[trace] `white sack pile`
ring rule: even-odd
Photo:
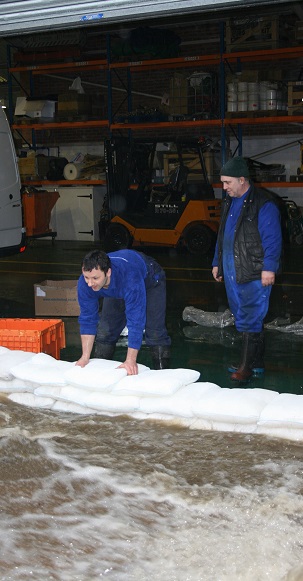
[[[119,369],[120,362],[93,358],[85,368],[80,368],[73,362],[59,361],[43,353],[36,354],[19,351],[12,351],[0,346],[0,392],[5,393],[9,399],[19,404],[35,407],[86,414],[93,413],[116,415],[127,414],[137,418],[147,418],[171,421],[196,429],[217,430],[264,434],[303,442],[303,395],[283,394],[273,391],[255,388],[223,388],[211,383],[198,381],[200,376],[199,372],[189,369],[151,370],[143,365],[139,365],[139,375],[128,377],[124,368]]]

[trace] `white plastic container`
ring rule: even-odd
[[[248,111],[254,111],[259,110],[259,103],[260,99],[259,97],[259,93],[256,89],[257,83],[249,83],[249,85],[252,85],[254,90],[249,92],[248,97]]]
[[[276,110],[277,108],[277,100],[275,99],[270,99],[268,100],[267,101],[267,110]]]
[[[230,112],[237,112],[238,110],[238,103],[233,101],[228,101],[227,106],[227,111]]]
[[[248,83],[246,82],[241,82],[243,81],[239,82],[238,83],[238,92],[240,92],[247,91],[248,89]]]
[[[242,100],[244,101],[238,101],[238,111],[240,112],[244,112],[248,110],[248,104],[247,100]]]
[[[237,102],[238,98],[238,97],[237,93],[232,92],[228,92],[227,95],[227,101],[230,102]]]

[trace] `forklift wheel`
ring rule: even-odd
[[[200,224],[196,224],[188,228],[184,234],[184,238],[186,247],[191,254],[207,254],[212,248],[214,244],[216,238],[214,233],[211,229],[204,225]]]
[[[132,238],[127,228],[121,224],[117,223],[112,223],[108,226],[105,238],[104,243],[106,251],[112,251],[124,249],[132,247]]]

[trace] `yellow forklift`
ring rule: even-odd
[[[133,247],[140,248],[147,246],[186,247],[189,252],[195,254],[206,254],[213,248],[218,230],[220,215],[221,200],[215,198],[213,187],[210,183],[206,169],[204,155],[207,145],[204,140],[179,139],[175,140],[156,140],[116,138],[105,142],[105,150],[107,181],[107,193],[100,221],[100,238],[107,251]]]

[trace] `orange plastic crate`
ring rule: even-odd
[[[0,345],[11,350],[18,350],[37,353],[43,352],[57,359],[60,359],[60,350],[66,347],[65,338],[65,330],[64,323],[58,319],[0,319]]]

